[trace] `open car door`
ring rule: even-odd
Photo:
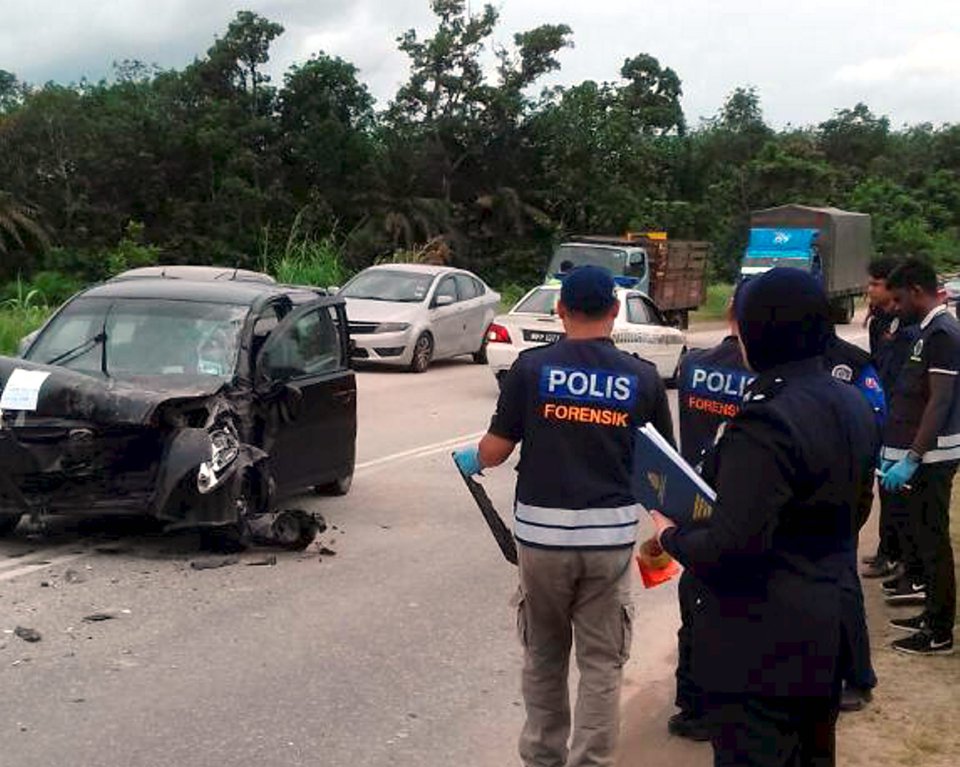
[[[297,308],[284,318],[270,334],[259,353],[255,365],[255,388],[267,417],[264,446],[269,454],[278,497],[288,495],[308,487],[349,482],[354,470],[357,423],[355,376],[349,365],[349,342],[344,300],[337,297],[325,297]]]

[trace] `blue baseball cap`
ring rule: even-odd
[[[600,314],[612,307],[615,301],[615,285],[611,272],[601,267],[590,265],[584,265],[571,270],[563,279],[560,300],[569,310],[590,315]]]

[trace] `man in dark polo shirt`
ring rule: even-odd
[[[710,348],[690,350],[681,362],[678,378],[678,392],[680,439],[680,451],[685,460],[699,470],[702,463],[708,460],[722,426],[739,412],[744,394],[755,375],[746,366],[736,334],[732,302],[729,311],[730,333],[718,344]],[[710,739],[710,730],[706,721],[703,693],[692,676],[692,628],[695,606],[702,586],[688,569],[683,571],[678,586],[678,595],[681,623],[678,633],[678,651],[675,704],[680,711],[668,719],[668,731],[674,735],[698,741]]]
[[[908,588],[925,594],[925,610],[919,615],[890,621],[892,626],[910,634],[892,644],[897,651],[921,655],[952,654],[956,601],[954,561],[949,532],[949,508],[952,485],[960,457],[960,325],[938,298],[936,271],[927,262],[913,258],[905,260],[890,276],[887,282],[895,297],[897,312],[903,322],[919,322],[919,336],[894,385],[881,455],[882,486],[887,492],[902,493],[908,516],[901,537],[909,569],[898,591]]]
[[[619,308],[609,271],[585,265],[571,271],[563,281],[558,311],[567,334],[557,343],[522,352],[505,378],[491,427],[478,446],[455,453],[459,468],[469,475],[503,463],[521,442],[515,509],[515,536],[518,542],[520,586],[517,621],[525,654],[522,684],[527,716],[520,740],[520,756],[525,767],[612,767],[619,728],[619,701],[623,665],[629,656],[633,609],[630,590],[638,508],[630,488],[635,428],[649,421],[672,443],[672,426],[664,387],[654,365],[618,350],[609,337]],[[572,734],[567,674],[573,641],[581,677]]]

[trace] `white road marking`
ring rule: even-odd
[[[471,433],[443,441],[426,445],[357,464],[354,472],[362,472],[374,469],[395,462],[422,458],[453,449],[476,440],[483,436],[485,432]]]
[[[29,560],[35,562],[39,560],[43,562],[33,564],[29,562],[23,563],[18,559],[14,560],[0,561],[0,568],[7,568],[13,565],[13,569],[6,569],[0,573],[0,582],[11,580],[18,577],[31,574],[52,567],[69,563],[88,555],[91,552],[73,553],[47,559],[48,554],[53,554],[51,550],[44,551],[40,550],[29,555]]]

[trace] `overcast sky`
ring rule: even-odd
[[[676,70],[683,83],[685,110],[689,124],[715,113],[727,93],[739,85],[757,86],[766,118],[775,126],[815,124],[829,117],[834,110],[864,101],[877,113],[889,115],[893,124],[960,122],[960,0],[657,0],[500,0],[501,21],[495,34],[497,43],[510,43],[513,33],[545,23],[565,23],[573,27],[575,48],[562,52],[562,71],[547,83],[615,80],[624,58],[645,51]],[[383,107],[406,75],[406,59],[396,50],[395,37],[410,27],[429,33],[432,21],[428,0],[155,0],[0,0],[0,65],[29,83],[66,82],[110,76],[112,61],[134,57],[167,68],[179,68],[202,55],[240,9],[251,9],[284,26],[286,31],[274,45],[270,69],[277,83],[289,65],[321,50],[353,62]]]

